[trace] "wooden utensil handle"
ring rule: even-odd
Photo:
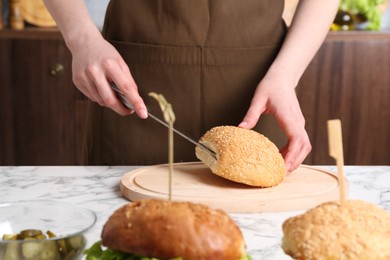
[[[11,29],[24,29],[24,20],[21,14],[20,9],[20,0],[10,0],[10,5],[9,24]]]

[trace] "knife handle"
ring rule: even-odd
[[[130,103],[126,98],[125,96],[119,89],[115,84],[115,83],[111,82],[113,83],[110,83],[111,86],[114,91],[115,91],[116,95],[118,98],[122,103],[125,107],[131,110],[134,110],[133,106]]]

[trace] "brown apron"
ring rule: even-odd
[[[280,48],[286,33],[286,27],[282,19],[284,0],[112,0],[108,6],[103,34],[117,49],[127,63],[143,98],[150,112],[163,118],[157,102],[147,95],[151,91],[163,94],[172,105],[176,118],[174,126],[196,140],[212,127],[219,125],[238,125],[246,113],[257,85],[265,74]],[[86,164],[99,165],[141,165],[166,163],[168,159],[168,130],[151,119],[141,120],[135,115],[123,117],[110,110],[91,103],[89,114],[89,129],[87,137]],[[195,161],[194,145],[175,134],[175,162]],[[266,120],[262,118],[255,129],[267,136],[279,146],[286,140],[281,131],[272,120]]]

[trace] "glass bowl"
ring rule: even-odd
[[[34,202],[21,202],[4,204],[0,204],[0,259],[7,260],[51,260],[74,259],[81,259],[86,243],[85,232],[96,223],[96,216],[94,212],[76,205],[61,202],[43,201],[36,201]],[[4,235],[8,237],[16,234],[20,234],[24,230],[39,230],[48,238],[42,239],[38,239],[28,238],[24,240],[4,240]],[[50,238],[47,234],[48,231],[56,236]]]

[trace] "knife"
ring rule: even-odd
[[[174,128],[172,128],[173,132],[174,132],[183,138],[188,141],[209,153],[214,159],[217,159],[216,154],[215,152],[208,147],[201,143],[197,142],[191,138]],[[111,83],[111,88],[115,91],[116,95],[123,105],[129,109],[134,110],[133,106],[130,103],[126,98],[125,96],[114,83]],[[169,125],[164,121],[149,112],[148,111],[148,116],[169,129]]]

